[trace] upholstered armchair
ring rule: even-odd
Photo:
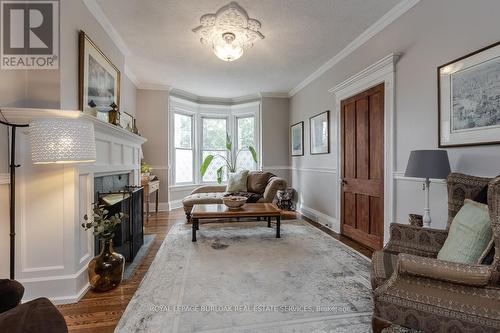
[[[392,323],[426,332],[500,332],[500,177],[493,179],[475,177],[452,172],[447,179],[448,195],[448,218],[446,231],[392,223],[390,230],[390,239],[384,249],[373,254],[371,276],[374,298],[373,331],[378,332]],[[474,265],[449,262],[436,259],[438,253],[445,241],[453,219],[463,205],[465,199],[474,199],[488,184],[488,204],[495,245],[492,263]]]

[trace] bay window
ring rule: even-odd
[[[237,157],[237,170],[258,170],[258,164],[253,159],[250,151],[246,147],[252,145],[259,155],[259,122],[260,102],[255,102],[233,106],[219,105],[207,105],[195,103],[171,96],[170,100],[171,126],[171,142],[170,157],[172,168],[171,185],[195,185],[205,183],[217,183],[217,170],[225,164],[225,159],[229,159],[230,155],[226,148],[226,135],[230,136],[232,140],[231,154]],[[202,178],[199,170],[203,160],[209,155],[219,156],[213,160]],[[227,181],[227,169],[225,169],[222,176],[222,182]]]

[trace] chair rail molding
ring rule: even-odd
[[[10,174],[8,173],[0,173],[0,185],[5,185],[10,184]]]
[[[394,220],[395,213],[394,196],[394,178],[393,173],[395,168],[394,151],[395,147],[394,140],[395,86],[395,80],[396,64],[403,54],[392,53],[378,61],[333,87],[328,91],[334,94],[334,101],[335,103],[333,117],[337,135],[337,140],[340,148],[343,143],[340,128],[341,101],[347,98],[362,92],[381,83],[384,83],[384,244],[389,240],[390,229],[390,225]],[[335,200],[337,214],[341,217],[341,199],[339,194]],[[337,149],[337,170],[341,170],[342,162],[341,149]],[[337,193],[341,194],[341,181],[342,175],[339,175],[337,185]]]

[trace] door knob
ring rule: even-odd
[[[342,179],[341,182],[342,185],[346,185],[347,183],[348,182],[344,179]]]

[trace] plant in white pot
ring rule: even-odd
[[[211,154],[206,156],[202,163],[200,167],[200,172],[202,177],[204,176],[210,165],[214,159],[221,159],[225,162],[222,166],[218,168],[216,172],[217,176],[217,182],[220,184],[222,180],[224,169],[227,169],[227,171],[233,173],[237,171],[237,163],[238,155],[243,151],[250,151],[253,160],[257,163],[257,154],[255,149],[252,145],[248,145],[239,149],[233,157],[233,149],[232,140],[230,136],[226,133],[226,143],[225,147],[228,153],[227,157],[220,154],[211,155]]]
[[[123,276],[125,260],[121,254],[114,252],[112,245],[112,240],[122,221],[127,215],[122,212],[109,216],[109,211],[105,209],[105,206],[93,203],[92,219],[85,215],[84,218],[85,222],[81,226],[86,230],[92,229],[94,236],[100,240],[101,244],[101,251],[99,255],[95,257],[90,261],[88,266],[89,282],[92,289],[98,291],[106,291],[114,288],[120,284]]]

